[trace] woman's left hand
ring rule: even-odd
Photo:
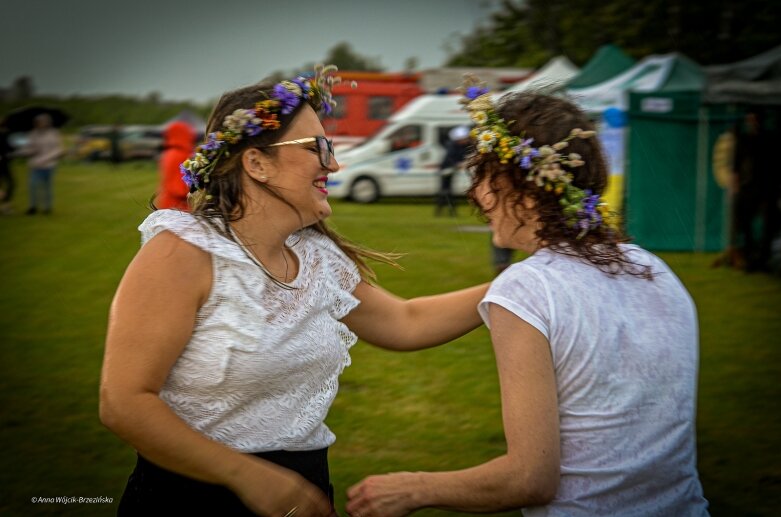
[[[391,474],[372,476],[366,478],[349,489],[347,493],[349,499],[345,509],[351,517],[404,517],[420,507],[413,501],[413,489],[418,483],[419,474],[404,472]]]

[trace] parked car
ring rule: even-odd
[[[73,152],[74,157],[78,159],[92,161],[102,159],[110,159],[110,138],[111,126],[106,126],[90,125],[82,128],[79,132],[74,145]]]
[[[83,127],[76,140],[74,152],[76,159],[93,160],[111,160],[111,146],[112,132],[118,129],[119,160],[156,159],[163,147],[163,128],[159,126],[147,125],[134,125],[122,126],[117,129],[113,126],[107,125],[92,125]]]
[[[162,150],[164,141],[163,136],[163,128],[158,126],[139,125],[123,127],[120,140],[120,148],[123,159],[127,160],[144,159],[156,159]]]

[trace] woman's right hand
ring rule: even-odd
[[[328,517],[334,514],[327,496],[319,489],[295,472],[257,458],[247,458],[251,460],[228,486],[242,501],[248,508],[259,515],[270,517]]]

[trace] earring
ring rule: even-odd
[[[263,175],[259,177],[259,179],[260,181],[265,183],[267,180],[268,179],[267,176]]]

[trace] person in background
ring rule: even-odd
[[[190,191],[191,212],[157,209],[141,225],[143,244],[122,278],[111,308],[101,381],[100,416],[104,424],[138,451],[138,460],[119,505],[119,515],[250,515],[311,517],[333,515],[327,451],[336,438],[324,421],[337,392],[339,375],[350,363],[349,351],[359,338],[382,348],[411,351],[449,342],[482,324],[476,306],[487,290],[486,284],[446,294],[403,300],[375,285],[368,258],[390,263],[394,258],[353,244],[329,229],[324,220],[331,214],[326,180],[340,169],[317,113],[332,109],[333,67],[317,67],[314,76],[279,82],[257,84],[226,93],[219,100],[208,123],[206,140],[180,168]]]
[[[118,122],[112,125],[108,134],[109,152],[109,158],[113,167],[118,167],[123,160],[123,156],[121,143],[122,139],[122,126]]]
[[[452,182],[455,174],[459,169],[463,168],[463,163],[470,149],[469,128],[466,126],[457,126],[449,131],[448,136],[449,140],[446,147],[446,153],[440,165],[438,173],[440,178],[440,185],[435,202],[436,203],[435,216],[440,216],[443,210],[447,208],[451,217],[456,217],[456,207],[453,199],[452,188]]]
[[[30,202],[26,215],[34,215],[40,211],[45,214],[50,214],[52,210],[53,198],[53,178],[57,164],[64,152],[60,132],[53,125],[50,115],[43,113],[34,118],[34,129],[29,133],[28,142],[20,154],[27,156],[30,171],[29,192]]]
[[[781,225],[781,214],[779,206],[779,195],[781,195],[781,175],[771,156],[767,152],[775,140],[764,124],[759,111],[748,111],[744,117],[742,126],[738,129],[736,138],[733,181],[735,238],[740,248],[747,272],[763,271],[768,273],[771,269],[772,245]],[[759,220],[760,234],[756,236],[755,225]]]
[[[5,120],[0,120],[0,213],[4,214],[8,214],[12,213],[11,201],[13,197],[15,185],[10,165],[10,162],[14,148],[10,145],[9,138],[9,131],[5,124]]]
[[[164,148],[159,160],[159,174],[160,178],[157,196],[155,202],[156,208],[163,209],[172,208],[182,210],[188,210],[187,197],[189,193],[188,187],[182,180],[182,174],[179,166],[192,155],[195,149],[196,132],[188,123],[181,121],[174,121],[164,129]]]
[[[354,517],[398,517],[426,507],[481,513],[521,508],[525,517],[617,515],[650,516],[703,516],[709,514],[696,468],[695,415],[698,368],[698,328],[696,306],[678,278],[662,260],[638,246],[629,244],[601,199],[608,173],[599,142],[588,117],[567,100],[530,93],[507,94],[495,105],[488,91],[478,85],[467,85],[466,107],[477,122],[477,151],[468,164],[476,173],[469,197],[489,219],[497,246],[525,251],[532,256],[507,268],[493,283],[478,308],[491,334],[499,374],[506,452],[482,465],[448,472],[403,472],[368,477],[348,490],[347,511]]]

